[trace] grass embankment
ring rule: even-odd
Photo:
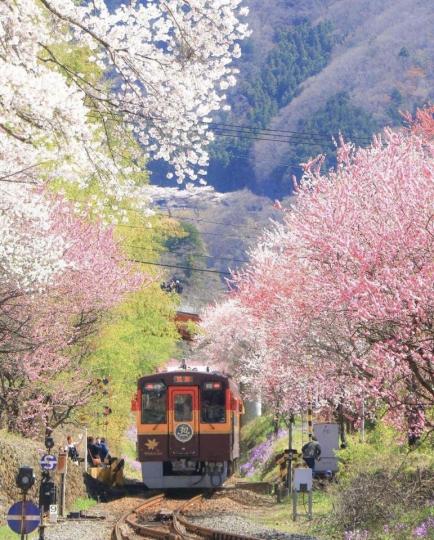
[[[398,435],[394,430],[378,425],[374,430],[368,432],[365,443],[361,443],[358,435],[350,436],[348,448],[339,452],[340,470],[335,482],[317,485],[313,495],[314,519],[310,521],[303,517],[293,523],[291,505],[289,499],[264,513],[259,512],[254,516],[258,523],[291,533],[310,534],[322,540],[409,540],[419,538],[434,539],[434,438],[424,440],[415,448],[410,451],[404,441],[400,441]],[[243,428],[243,463],[241,470],[252,480],[276,480],[278,475],[274,456],[287,446],[287,434],[282,432],[274,440],[271,418],[262,416]],[[302,442],[301,424],[296,424],[294,430],[294,447],[300,451]],[[298,511],[303,512],[303,504],[307,505],[300,494]]]

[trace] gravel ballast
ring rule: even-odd
[[[217,493],[209,499],[205,499],[186,512],[185,517],[188,521],[206,527],[218,530],[257,538],[261,540],[316,540],[313,536],[285,533],[256,523],[249,518],[255,510],[267,511],[272,509],[276,505],[270,497],[249,493],[243,490],[237,490],[233,493]],[[138,506],[143,502],[143,498],[133,497],[126,497],[111,502],[98,504],[86,512],[86,515],[104,517],[104,520],[67,520],[50,527],[46,530],[46,540],[109,540],[116,521],[127,512]],[[176,510],[183,501],[177,498],[169,498],[162,503],[162,508]],[[157,510],[154,506],[152,513]]]
[[[92,520],[78,519],[71,520],[67,519],[54,525],[49,526],[46,530],[45,536],[46,540],[110,540],[112,531],[117,520],[128,511],[138,506],[144,500],[140,498],[127,497],[106,503],[100,503],[85,512],[86,515],[104,517],[105,519]]]
[[[189,521],[193,522],[201,526],[248,536],[253,536],[262,540],[315,540],[315,537],[293,534],[285,533],[276,530],[261,526],[251,521],[246,517],[241,516],[237,514],[230,514],[229,513],[205,517],[197,517],[193,518],[189,517]]]

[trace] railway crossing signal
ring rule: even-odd
[[[19,501],[11,506],[8,512],[7,519],[8,526],[16,533],[21,535],[28,534],[35,530],[40,525],[40,509],[31,501]]]
[[[54,471],[57,465],[57,460],[56,456],[50,454],[46,454],[42,456],[40,460],[40,464],[41,468],[45,471]]]
[[[290,450],[286,449],[282,452],[276,456],[276,462],[279,466],[279,476],[282,483],[285,484],[287,483],[288,475],[288,470],[290,463],[290,461],[294,459],[297,455],[297,449],[292,449]]]
[[[280,482],[285,483],[287,477],[288,459],[289,451],[286,449],[282,452],[277,455],[277,459],[276,461],[279,466],[279,472]]]

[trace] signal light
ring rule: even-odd
[[[162,383],[147,383],[144,385],[144,389],[150,391],[159,391],[163,390],[164,386]]]
[[[27,466],[22,466],[24,467],[20,467],[18,473],[16,477],[16,483],[17,487],[23,491],[29,490],[34,484],[36,479],[32,468]]]
[[[217,382],[209,382],[204,384],[204,388],[207,390],[217,390],[221,389],[221,383]]]
[[[45,440],[44,442],[47,449],[47,450],[51,450],[54,446],[54,440],[52,436],[53,429],[47,426],[45,432]]]

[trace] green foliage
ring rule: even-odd
[[[15,533],[6,525],[1,527],[0,528],[0,540],[17,540],[18,537],[16,533]],[[27,540],[36,540],[39,536],[39,532],[38,534],[37,530],[27,536]]]
[[[376,473],[382,469],[388,463],[406,455],[406,446],[396,445],[396,439],[398,435],[393,428],[380,424],[367,434],[366,440],[363,444],[358,436],[349,437],[349,443],[347,448],[339,450],[340,472],[340,482],[342,486],[353,480],[354,476],[362,472]]]
[[[79,498],[74,501],[74,502],[72,506],[71,511],[75,512],[84,511],[88,510],[97,504],[97,501],[93,499],[89,498]]]
[[[201,238],[200,234],[198,230],[195,226],[190,223],[186,222],[180,222],[180,235],[178,236],[171,237],[166,241],[166,245],[168,249],[173,250],[192,250],[203,249],[203,242]]]
[[[350,437],[348,449],[339,451],[340,466],[339,484],[329,490],[335,512],[322,523],[328,531],[342,534],[346,530],[369,530],[370,534],[369,538],[382,539],[404,539],[413,537],[412,531],[424,518],[430,515],[431,498],[434,491],[434,463],[433,440],[426,440],[410,452],[405,442],[400,442],[398,433],[391,428],[387,428],[380,424],[368,435],[366,443],[361,443],[358,437]]]
[[[95,433],[105,434],[106,427],[103,422],[108,421],[107,431],[111,441],[119,441],[127,427],[131,424],[130,405],[138,377],[150,372],[174,354],[177,340],[179,336],[173,321],[176,307],[171,296],[166,295],[160,288],[158,283],[154,283],[140,292],[132,295],[113,311],[109,320],[101,330],[94,345],[94,350],[87,363],[95,378],[109,377],[110,381],[107,387],[108,395],[96,399],[92,406],[86,408],[88,422]],[[102,407],[107,404],[113,411],[109,417],[102,417]]]
[[[272,434],[274,430],[273,419],[273,415],[263,415],[252,420],[243,426],[241,430],[241,442],[242,452],[245,453],[252,448],[268,439]]]
[[[327,169],[336,165],[336,148],[331,135],[337,136],[341,133],[345,141],[355,139],[358,146],[367,146],[373,134],[380,128],[371,115],[359,107],[352,105],[348,93],[342,92],[331,97],[326,103],[324,107],[313,114],[310,118],[300,121],[298,125],[298,131],[308,133],[319,133],[330,135],[328,142],[324,139],[316,144],[303,145],[299,144],[293,147],[292,154],[293,160],[299,163],[305,162],[311,157],[322,153],[326,153],[325,167]]]
[[[309,77],[317,73],[326,66],[329,60],[333,44],[333,40],[331,35],[332,27],[330,23],[324,22],[313,28],[307,21],[290,30],[279,32],[277,36],[277,46],[270,53],[261,74],[264,89],[268,95],[272,97],[278,108],[282,108],[290,102],[297,93],[300,83]]]
[[[205,247],[199,231],[193,224],[180,220],[178,234],[170,237],[165,240],[164,244],[167,249],[172,252],[176,252],[176,265],[185,267],[185,270],[177,270],[177,275],[182,273],[182,280],[183,284],[192,285],[199,277],[190,269],[203,267],[204,261],[203,257],[206,253]]]

